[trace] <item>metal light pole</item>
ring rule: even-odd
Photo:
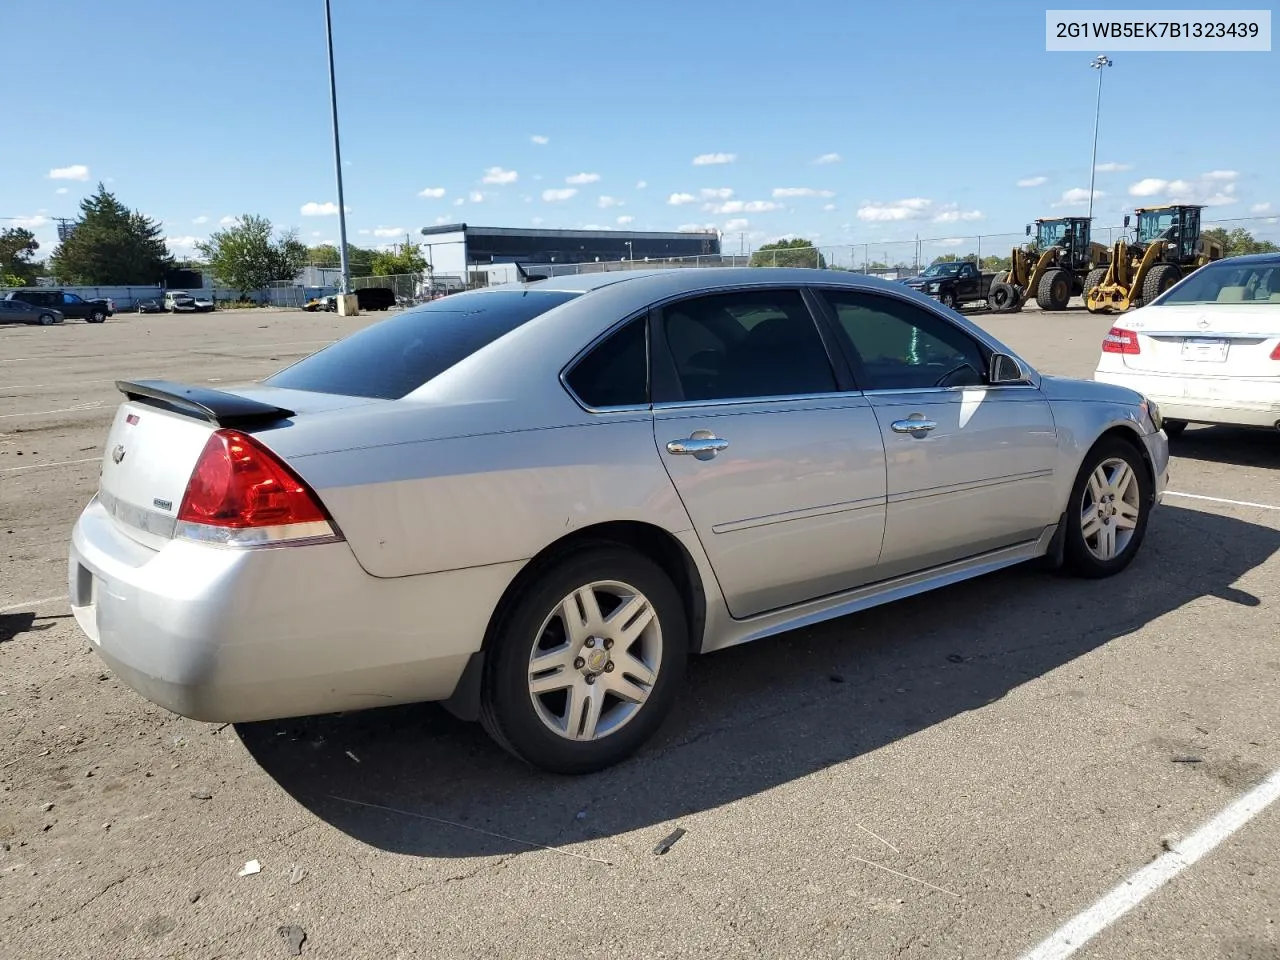
[[[1088,203],[1088,216],[1091,221],[1094,195],[1094,185],[1096,173],[1096,152],[1098,135],[1103,69],[1112,65],[1112,61],[1106,55],[1099,55],[1090,64],[1091,68],[1098,70],[1098,79],[1097,98],[1095,110],[1095,124],[1093,140],[1093,148],[1091,164],[1089,196]]]
[[[340,238],[339,248],[341,273],[339,294],[347,294],[350,290],[350,271],[348,254],[340,147],[334,66],[330,4],[330,0],[325,0],[325,17],[333,135],[334,157],[335,161]]]

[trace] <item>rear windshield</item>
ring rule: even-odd
[[[1208,303],[1264,303],[1280,307],[1280,262],[1257,262],[1242,264],[1238,261],[1225,260],[1205,265],[1197,270],[1185,281],[1155,301],[1153,305],[1199,304]]]
[[[469,356],[537,316],[579,295],[573,292],[514,290],[443,298],[415,308],[361,330],[300,361],[264,381],[269,386],[324,393],[384,399],[400,399]]]

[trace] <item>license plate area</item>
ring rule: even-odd
[[[1183,360],[1199,362],[1225,362],[1227,358],[1229,340],[1217,338],[1185,338],[1182,344],[1181,351]]]

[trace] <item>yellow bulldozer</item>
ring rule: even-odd
[[[1014,247],[1011,253],[1010,269],[997,274],[989,289],[988,306],[993,313],[1014,312],[1022,309],[1029,298],[1034,298],[1042,310],[1063,310],[1072,296],[1087,295],[1091,287],[1102,280],[1110,255],[1108,246],[1091,241],[1091,220],[1084,217],[1039,218],[1035,222],[1035,238],[1024,247]],[[1026,227],[1027,236],[1032,236],[1032,224]]]
[[[1122,236],[1114,245],[1105,275],[1086,293],[1086,307],[1092,313],[1121,313],[1149,302],[1187,275],[1207,263],[1223,258],[1225,252],[1222,243],[1205,239],[1201,234],[1201,205],[1167,205],[1135,209],[1137,220],[1133,241]],[[1124,228],[1129,228],[1132,217],[1125,215]]]

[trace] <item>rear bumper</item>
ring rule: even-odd
[[[1265,427],[1273,427],[1280,423],[1280,381],[1236,378],[1183,377],[1097,369],[1094,380],[1124,386],[1138,391],[1156,402],[1165,418],[1199,423]]]
[[[372,578],[358,565],[346,542],[260,549],[229,549],[175,540],[156,552],[124,536],[95,498],[73,528],[68,563],[71,610],[98,654],[126,684],[148,699],[172,712],[207,722],[241,722],[368,708],[398,703],[447,699],[453,692],[471,654],[480,648],[489,616],[520,563],[393,579]]]

